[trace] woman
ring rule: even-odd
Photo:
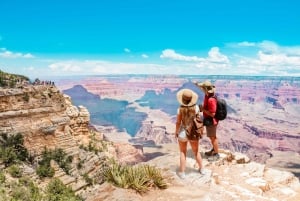
[[[203,106],[200,107],[200,111],[202,111],[204,120],[208,118],[212,119],[212,125],[209,125],[205,126],[206,128],[207,137],[210,139],[212,145],[212,149],[210,151],[206,152],[205,153],[206,156],[210,156],[214,157],[211,159],[216,160],[220,158],[219,151],[217,136],[216,136],[218,121],[216,118],[214,118],[216,112],[217,106],[217,101],[215,97],[214,99],[215,93],[215,87],[211,82],[207,81],[201,83],[197,83],[197,86],[205,93],[205,97],[203,102]]]
[[[187,143],[189,142],[191,146],[193,152],[198,165],[200,174],[205,174],[204,170],[202,166],[202,159],[200,154],[198,150],[199,142],[199,137],[193,137],[187,136],[187,139],[185,140],[178,138],[179,132],[188,125],[190,125],[191,122],[195,116],[197,109],[198,106],[196,105],[198,97],[196,93],[189,89],[181,89],[177,94],[177,99],[180,104],[180,106],[177,111],[177,115],[175,135],[176,139],[178,140],[180,153],[180,166],[178,176],[183,179],[185,178],[186,156],[187,150]],[[199,107],[198,110],[199,112]]]

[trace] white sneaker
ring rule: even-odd
[[[204,168],[201,168],[200,167],[199,172],[201,175],[205,175],[207,172]]]
[[[182,179],[185,179],[186,175],[185,176],[185,172],[178,172],[178,176]]]

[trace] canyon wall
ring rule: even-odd
[[[111,98],[109,99],[126,100],[130,104],[126,107],[133,107],[139,112],[147,114],[147,117],[142,122],[140,129],[136,132],[135,137],[131,142],[136,143],[152,143],[157,144],[174,142],[174,135],[176,112],[178,105],[176,98],[176,92],[182,88],[189,88],[194,90],[199,96],[199,104],[203,99],[203,92],[192,83],[196,82],[200,82],[208,79],[212,81],[216,86],[218,96],[225,99],[228,105],[228,116],[226,120],[220,122],[218,132],[219,141],[222,148],[240,152],[247,154],[253,160],[263,163],[267,163],[277,157],[278,164],[292,164],[293,171],[299,169],[300,164],[300,160],[294,160],[290,155],[294,153],[300,153],[300,124],[298,120],[300,119],[300,78],[296,77],[270,77],[238,76],[182,76],[178,77],[174,76],[134,76],[124,75],[122,76],[104,76],[86,77],[80,80],[76,80],[59,82],[59,87],[63,89],[72,86],[72,84],[79,84],[86,88],[89,92],[99,95],[100,99]],[[210,144],[205,136],[202,141],[202,146],[209,148]]]

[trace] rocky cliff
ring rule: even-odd
[[[78,108],[72,105],[70,98],[60,93],[58,89],[54,86],[42,85],[29,85],[21,88],[1,89],[0,100],[0,133],[20,133],[24,135],[25,145],[31,153],[38,154],[46,147],[50,149],[59,148],[64,148],[69,154],[73,155],[77,154],[76,149],[77,143],[83,139],[88,135],[89,113],[83,106]]]
[[[51,164],[55,171],[54,177],[58,178],[65,184],[69,186],[78,194],[85,198],[94,196],[89,192],[102,182],[99,172],[101,172],[108,158],[114,158],[119,161],[126,164],[141,162],[144,158],[141,147],[136,148],[132,145],[120,143],[114,143],[103,140],[103,135],[90,125],[90,115],[87,109],[82,106],[74,106],[69,96],[62,94],[54,85],[34,85],[28,84],[17,88],[0,88],[0,134],[4,133],[9,135],[22,134],[25,146],[34,160],[32,165],[24,163],[21,166],[24,175],[34,179],[41,187],[46,186],[49,180],[40,179],[36,174],[35,170],[41,157],[41,153],[46,149],[49,150],[62,149],[67,155],[72,157],[71,169],[68,174],[60,168],[56,162],[52,161]],[[0,171],[6,167],[0,159]],[[96,184],[91,187],[91,183]]]

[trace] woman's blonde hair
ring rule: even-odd
[[[186,126],[190,124],[193,119],[195,115],[195,105],[191,106],[180,106],[180,111],[179,111],[181,115],[182,119],[182,122],[183,126]]]

